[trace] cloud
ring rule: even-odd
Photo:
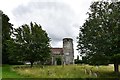
[[[16,21],[17,25],[21,26],[21,25],[25,24],[29,24],[31,21],[36,22],[36,23],[41,25],[43,29],[47,32],[52,41],[51,42],[51,46],[54,47],[62,47],[62,39],[66,37],[69,37],[74,39],[74,49],[76,49],[76,37],[78,36],[79,32],[79,27],[81,23],[79,23],[84,21],[85,14],[84,16],[84,14],[87,8],[87,7],[84,6],[84,8],[81,7],[78,2],[80,1],[76,0],[64,0],[37,0],[35,1],[31,1],[25,5],[23,4],[22,4],[15,8],[12,12],[14,16],[14,20]],[[82,10],[82,12],[78,11],[81,10]],[[85,7],[85,11],[84,9]],[[70,2],[71,1],[73,2]],[[16,28],[16,25],[15,26]],[[76,50],[75,51],[76,53]]]
[[[42,25],[45,30],[46,30],[53,41],[58,41],[62,39],[64,37],[73,37],[73,31],[72,31],[74,26],[73,25],[73,21],[75,17],[74,15],[75,15],[71,8],[67,5],[63,3],[53,2],[31,2],[27,5],[19,5],[15,10],[14,8],[13,13],[17,21],[18,21],[20,25],[27,23],[31,22],[29,21],[34,21]]]

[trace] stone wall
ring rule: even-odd
[[[64,38],[63,41],[63,48],[64,60],[65,64],[73,64],[74,62],[74,54],[73,43],[73,39],[69,38]]]

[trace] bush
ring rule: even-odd
[[[24,63],[22,62],[11,61],[10,60],[9,65],[24,65]]]
[[[76,59],[74,60],[75,64],[82,64],[84,62],[81,60]]]

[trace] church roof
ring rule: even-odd
[[[63,48],[51,48],[51,51],[53,55],[63,55]]]

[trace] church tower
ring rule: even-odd
[[[64,59],[64,63],[67,64],[73,64],[74,62],[74,54],[73,43],[73,39],[69,38],[64,38],[63,41],[63,49]]]

